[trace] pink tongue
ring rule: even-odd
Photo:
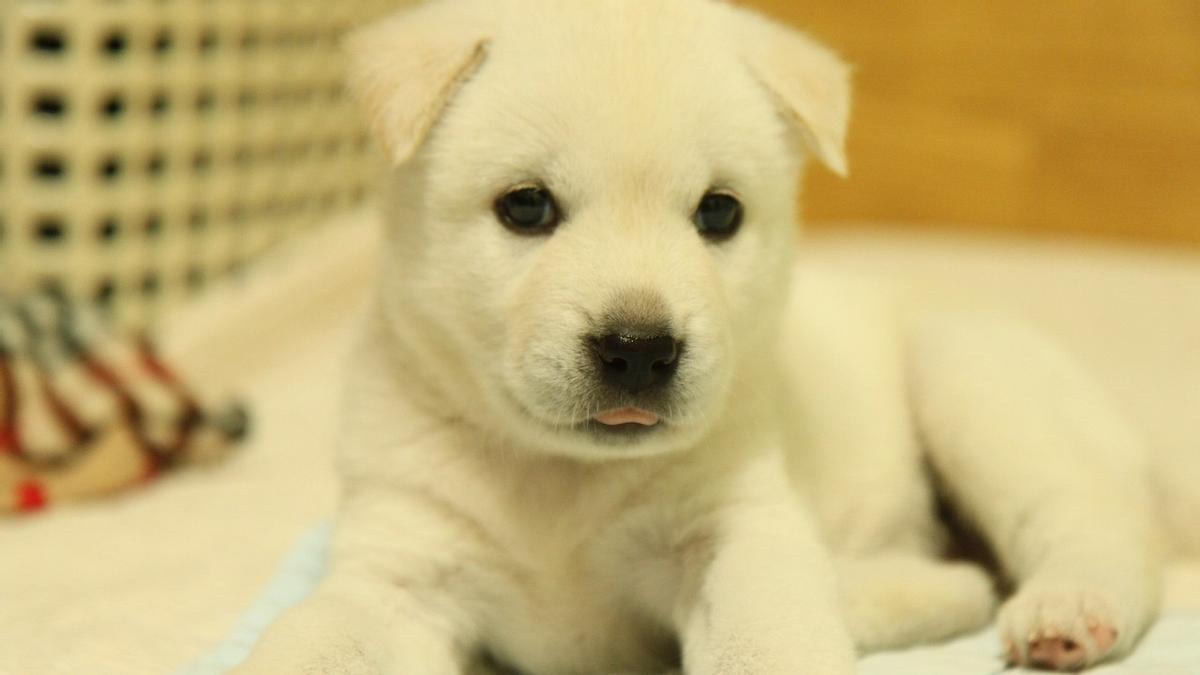
[[[648,426],[653,426],[660,420],[656,414],[636,408],[628,407],[620,409],[609,411],[596,415],[594,419],[599,422],[606,425],[617,425],[633,423]]]

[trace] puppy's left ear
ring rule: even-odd
[[[351,32],[343,42],[349,59],[347,78],[349,88],[364,110],[371,129],[396,167],[404,163],[417,151],[447,103],[461,84],[482,63],[488,34],[480,25],[478,13],[471,15],[475,4],[431,1]]]
[[[830,169],[844,178],[847,173],[845,142],[851,102],[850,67],[833,52],[805,35],[773,22],[761,16],[744,12],[743,53],[752,72],[774,95],[784,111],[796,125],[808,149]]]

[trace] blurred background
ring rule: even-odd
[[[951,228],[1043,235],[1069,234],[1200,247],[1200,4],[1194,0],[1092,0],[1085,2],[910,0],[740,0],[803,29],[837,49],[856,69],[854,115],[849,137],[850,180],[842,181],[824,172],[814,172],[804,207],[813,223],[850,220],[896,223],[896,227]]]
[[[128,323],[150,323],[160,310],[200,291],[215,278],[234,274],[272,245],[366,199],[374,166],[372,146],[342,90],[338,34],[400,4],[402,0],[3,0],[0,24],[0,288],[58,285]],[[848,181],[815,170],[803,208],[817,231],[863,221],[898,228],[1096,237],[1177,246],[1200,247],[1200,4],[1192,0],[966,3],[949,0],[846,2],[838,0],[740,0],[808,31],[839,50],[856,68],[856,98],[849,145],[852,172]]]
[[[125,326],[153,323],[162,310],[198,293],[219,278],[236,273],[275,244],[364,201],[374,169],[371,144],[342,88],[343,64],[337,40],[344,31],[400,3],[377,0],[0,0],[0,290],[18,291],[51,285],[92,303]]]

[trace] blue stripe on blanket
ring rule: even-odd
[[[210,652],[194,663],[179,670],[176,675],[221,675],[246,659],[266,628],[286,610],[308,596],[325,573],[327,548],[333,527],[329,522],[308,529],[288,554],[268,586],[242,616],[224,640]]]

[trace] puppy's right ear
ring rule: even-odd
[[[476,69],[483,59],[488,37],[476,16],[469,16],[460,5],[442,2],[430,2],[356,30],[347,36],[344,44],[349,57],[348,87],[365,111],[371,129],[395,166],[401,165],[412,157],[461,83]]]

